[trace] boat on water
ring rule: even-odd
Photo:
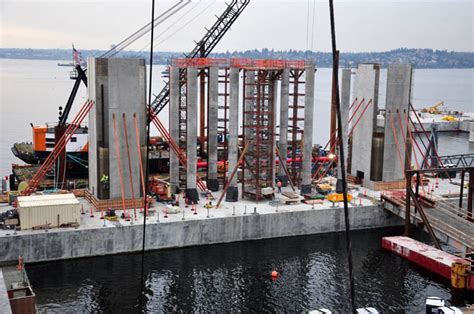
[[[34,174],[38,168],[46,159],[53,150],[55,143],[55,128],[58,123],[47,123],[40,125],[32,125],[32,141],[14,143],[11,149],[12,153],[18,158],[28,165],[12,164],[12,176],[10,179],[10,185],[16,186],[22,181],[29,180]],[[84,122],[77,130],[66,145],[66,179],[80,182],[87,180],[88,176],[88,126]],[[150,166],[150,172],[155,174],[164,173],[169,171],[169,157],[168,144],[160,137],[151,137],[149,142],[150,146],[149,156]],[[49,176],[54,178],[54,168]]]

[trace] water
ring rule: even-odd
[[[151,312],[299,312],[319,308],[328,308],[341,313],[349,313],[349,289],[344,237],[342,233],[265,240],[152,252],[145,254],[145,284],[147,296],[146,309]],[[40,312],[136,312],[139,306],[141,256],[137,254],[127,254],[32,265],[28,267],[28,275],[36,295]],[[447,280],[434,276],[400,258],[381,250],[379,241],[382,236],[400,234],[402,228],[353,232],[353,253],[357,306],[375,306],[384,313],[421,311],[426,297],[437,295],[457,305],[474,302],[474,297],[457,293],[450,288]],[[270,272],[275,269],[281,274],[275,282],[270,277]],[[427,236],[417,232],[416,237],[427,240]]]
[[[69,67],[57,67],[57,61],[0,59],[0,177],[9,174],[11,170],[11,163],[23,163],[13,155],[10,150],[14,142],[32,141],[32,132],[29,123],[38,124],[57,121],[59,105],[64,107],[74,82],[69,79]],[[420,69],[414,71],[413,90],[413,105],[418,108],[427,107],[443,100],[450,109],[461,111],[474,111],[474,69]],[[314,143],[318,143],[324,145],[329,137],[329,125],[331,86],[331,69],[318,69],[316,74],[315,95]],[[87,92],[85,87],[81,85],[69,119],[72,119],[87,98]],[[164,66],[154,66],[153,93],[157,94],[163,86],[163,80],[160,76]],[[385,101],[386,79],[386,70],[382,69],[380,79],[379,107],[384,107]],[[168,113],[166,107],[161,116],[166,126]],[[159,134],[153,127],[152,134]],[[443,142],[444,134],[439,141]],[[445,142],[451,142],[450,138]],[[474,147],[468,149],[474,151]]]

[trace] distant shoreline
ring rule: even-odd
[[[340,67],[354,67],[358,64],[363,63],[379,63],[384,69],[388,64],[401,63],[410,63],[414,65],[416,69],[470,69],[474,68],[474,52],[456,52],[443,50],[421,49],[411,49],[402,48],[384,52],[341,52],[340,59]],[[328,68],[332,67],[332,54],[329,52],[322,52],[300,51],[292,50],[286,51],[263,49],[261,50],[252,50],[237,52],[213,53],[209,57],[222,58],[244,58],[267,59],[310,60],[314,60],[319,68]],[[11,48],[0,48],[0,59],[48,60],[55,61],[63,61],[72,60],[72,51],[69,49],[33,49]],[[154,55],[154,64],[161,65],[168,65],[171,59],[176,58],[183,58],[183,53],[179,52],[156,52]],[[126,51],[117,53],[117,57],[134,58],[141,58],[148,59],[148,52]],[[106,51],[101,50],[82,50],[81,53],[84,59],[90,56],[98,56]]]

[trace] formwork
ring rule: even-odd
[[[197,58],[193,59],[172,59],[171,66],[179,69],[179,136],[179,147],[187,157],[188,161],[194,158],[194,152],[189,152],[189,127],[199,127],[198,142],[196,149],[201,160],[209,159],[209,142],[216,140],[217,144],[212,144],[212,153],[217,146],[218,156],[218,186],[225,186],[235,166],[229,167],[230,149],[229,139],[238,136],[239,157],[247,143],[249,148],[238,167],[243,170],[237,174],[242,184],[242,196],[258,200],[263,199],[262,189],[267,188],[273,189],[276,177],[276,120],[278,107],[277,102],[278,82],[284,69],[288,69],[290,73],[288,111],[283,114],[288,115],[289,127],[283,131],[291,135],[287,145],[289,149],[282,149],[280,157],[283,161],[279,167],[286,165],[286,158],[292,158],[287,170],[293,183],[300,183],[302,170],[302,148],[304,129],[300,124],[304,122],[305,76],[306,62],[299,60],[259,60],[244,58],[226,59]],[[199,114],[189,115],[189,76],[188,72],[191,68],[196,69],[199,85],[197,103]],[[180,166],[180,189],[187,189],[190,170]],[[209,121],[210,98],[214,106],[217,95],[217,123]],[[238,94],[243,94],[241,109],[240,100],[231,105],[232,91],[239,100],[241,96],[236,96],[235,91],[230,88],[238,88]],[[236,82],[230,78],[232,69],[237,69],[240,73]],[[211,72],[217,67],[217,89],[214,81],[211,82]],[[238,119],[239,131],[230,127],[237,121],[229,119]],[[230,114],[236,108],[230,106],[238,106],[241,115]],[[207,126],[203,126],[203,116],[207,116]],[[207,110],[203,110],[203,104],[207,98]],[[212,190],[216,189],[216,183],[212,182]],[[196,87],[192,84],[193,93]],[[234,151],[231,158],[235,158]],[[209,168],[207,173],[209,179]],[[217,126],[217,131],[213,129]]]
[[[291,150],[289,154],[291,161],[290,167],[288,169],[291,180],[300,187],[302,163],[296,160],[302,160],[302,148],[304,128],[299,127],[299,124],[304,123],[304,104],[301,103],[305,95],[304,89],[299,85],[304,85],[305,81],[303,78],[305,73],[304,69],[290,69],[290,93],[289,118],[290,124],[287,131],[291,134],[291,138],[288,143]]]
[[[243,147],[248,146],[248,151],[244,159],[245,161],[242,166],[242,196],[247,197],[254,198],[257,202],[263,198],[262,189],[274,187],[275,163],[275,83],[279,73],[278,71],[268,70],[256,70],[250,69],[244,71],[244,86],[245,104],[243,110]],[[246,79],[252,76],[252,80]]]

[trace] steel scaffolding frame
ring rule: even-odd
[[[248,146],[248,151],[242,165],[242,195],[253,199],[257,202],[263,198],[262,188],[269,187],[273,188],[275,173],[274,169],[275,161],[275,82],[281,71],[261,69],[246,69],[244,72],[244,94],[243,119],[243,146]],[[254,82],[248,82],[247,77],[251,71],[255,78]]]
[[[218,161],[223,163],[225,165],[219,170],[218,168],[218,179],[222,181],[219,183],[223,186],[225,185],[227,172],[228,146],[228,125],[229,119],[228,115],[229,105],[229,67],[224,68],[219,70],[219,78],[218,82],[219,84],[218,91],[219,89],[218,98],[218,134],[221,129],[222,131],[222,137],[223,141],[218,143]],[[219,152],[219,148],[221,151],[223,152]]]
[[[187,72],[187,68],[180,68],[179,73],[179,84],[180,90],[179,94],[180,99],[179,106],[179,138],[178,145],[181,151],[186,152],[187,156],[187,117],[187,86],[186,82]],[[180,164],[179,169],[179,185],[181,190],[184,190],[186,187],[187,170],[184,166]]]
[[[288,144],[291,145],[291,151],[290,155],[291,161],[291,165],[288,169],[293,183],[300,187],[301,183],[302,155],[301,150],[297,150],[302,145],[304,129],[298,127],[298,122],[304,122],[304,100],[305,94],[300,86],[305,84],[305,80],[302,79],[303,74],[305,73],[305,69],[290,69],[290,91],[289,96],[292,98],[289,106],[289,120],[292,124],[288,126],[288,133],[291,133],[291,139],[289,139]]]

